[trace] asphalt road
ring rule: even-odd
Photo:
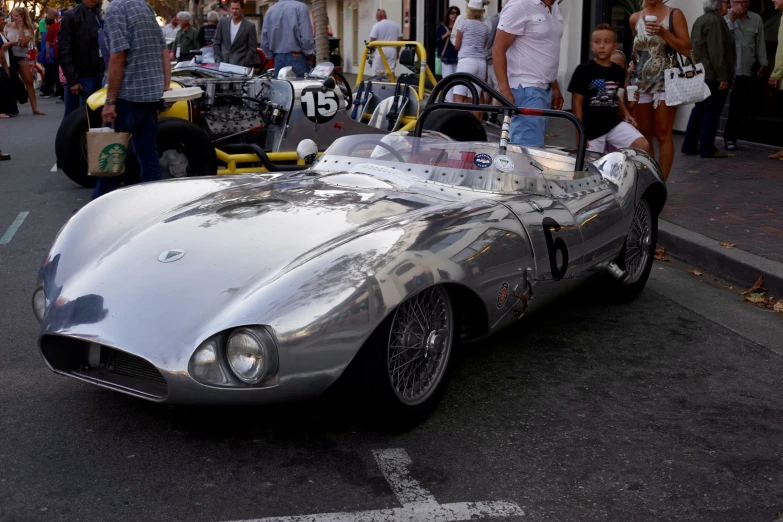
[[[633,305],[615,306],[600,301],[601,288],[593,285],[485,341],[464,347],[448,392],[435,414],[418,428],[403,434],[380,433],[341,413],[341,404],[317,401],[285,406],[225,409],[160,406],[55,375],[45,368],[36,348],[38,326],[29,305],[38,267],[58,229],[91,195],[51,168],[54,162],[53,139],[61,106],[44,100],[45,117],[24,116],[0,123],[0,148],[13,154],[13,161],[0,163],[0,236],[22,212],[29,212],[10,242],[0,249],[0,521],[221,521],[279,517],[278,521],[339,519],[398,520],[417,512],[420,520],[455,520],[457,515],[476,514],[492,520],[568,521],[581,520],[639,520],[772,521],[783,511],[783,317],[746,305],[737,293],[706,277],[696,278],[678,264],[657,263],[648,289]]]

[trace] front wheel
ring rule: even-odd
[[[357,357],[356,368],[360,383],[362,401],[372,401],[365,410],[375,421],[379,421],[386,427],[396,429],[406,429],[424,420],[434,409],[445,393],[450,374],[451,364],[458,340],[455,318],[449,294],[443,286],[433,286],[410,297],[400,304],[396,309],[373,334]]]
[[[625,244],[617,261],[617,265],[626,272],[626,277],[621,281],[615,280],[615,299],[619,302],[625,303],[630,302],[637,298],[644,288],[649,277],[653,265],[657,239],[657,218],[653,215],[649,202],[643,197],[636,206],[630,229],[626,237]]]
[[[84,107],[72,112],[63,120],[58,129],[55,140],[55,149],[58,168],[62,170],[71,180],[84,187],[91,188],[97,184],[97,178],[88,175],[88,168],[86,138],[89,128],[88,115]]]

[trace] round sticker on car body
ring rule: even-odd
[[[494,164],[497,170],[504,172],[511,172],[514,168],[514,163],[513,159],[508,156],[504,155],[500,155],[495,158]]]
[[[477,167],[482,168],[489,168],[492,164],[492,157],[487,154],[482,153],[476,155],[474,159],[474,163]]]

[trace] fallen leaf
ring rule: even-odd
[[[659,247],[655,249],[654,259],[659,260],[663,260],[665,257],[665,247]]]
[[[736,246],[736,244],[732,243],[724,242],[720,242],[720,245],[726,248],[732,248]]]
[[[688,170],[685,172],[690,173],[699,173],[699,170]]]
[[[776,312],[783,314],[783,301],[779,301],[775,303],[772,309],[775,313]]]
[[[687,270],[687,272],[692,274],[696,276],[703,276],[703,272],[702,272],[698,269],[694,269],[692,270]]]
[[[756,304],[765,303],[767,302],[766,295],[765,293],[753,293],[745,296],[745,299],[750,302]]]
[[[756,281],[751,288],[743,292],[742,291],[742,295],[746,295],[754,292],[757,290],[767,290],[763,288],[763,276],[759,276],[759,277]]]

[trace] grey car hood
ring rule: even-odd
[[[169,338],[187,340],[188,346],[196,338],[209,334],[217,315],[297,266],[357,236],[384,225],[449,206],[455,202],[398,191],[393,185],[368,178],[364,188],[342,186],[341,180],[357,181],[354,174],[342,179],[338,174],[332,178],[280,180],[266,183],[257,179],[215,178],[146,184],[122,190],[96,200],[77,213],[60,233],[41,270],[51,305],[43,326],[45,332],[98,338],[104,344],[126,346],[130,344],[155,342],[157,329],[166,329]],[[166,252],[173,250],[185,251],[178,260],[166,263]]]

